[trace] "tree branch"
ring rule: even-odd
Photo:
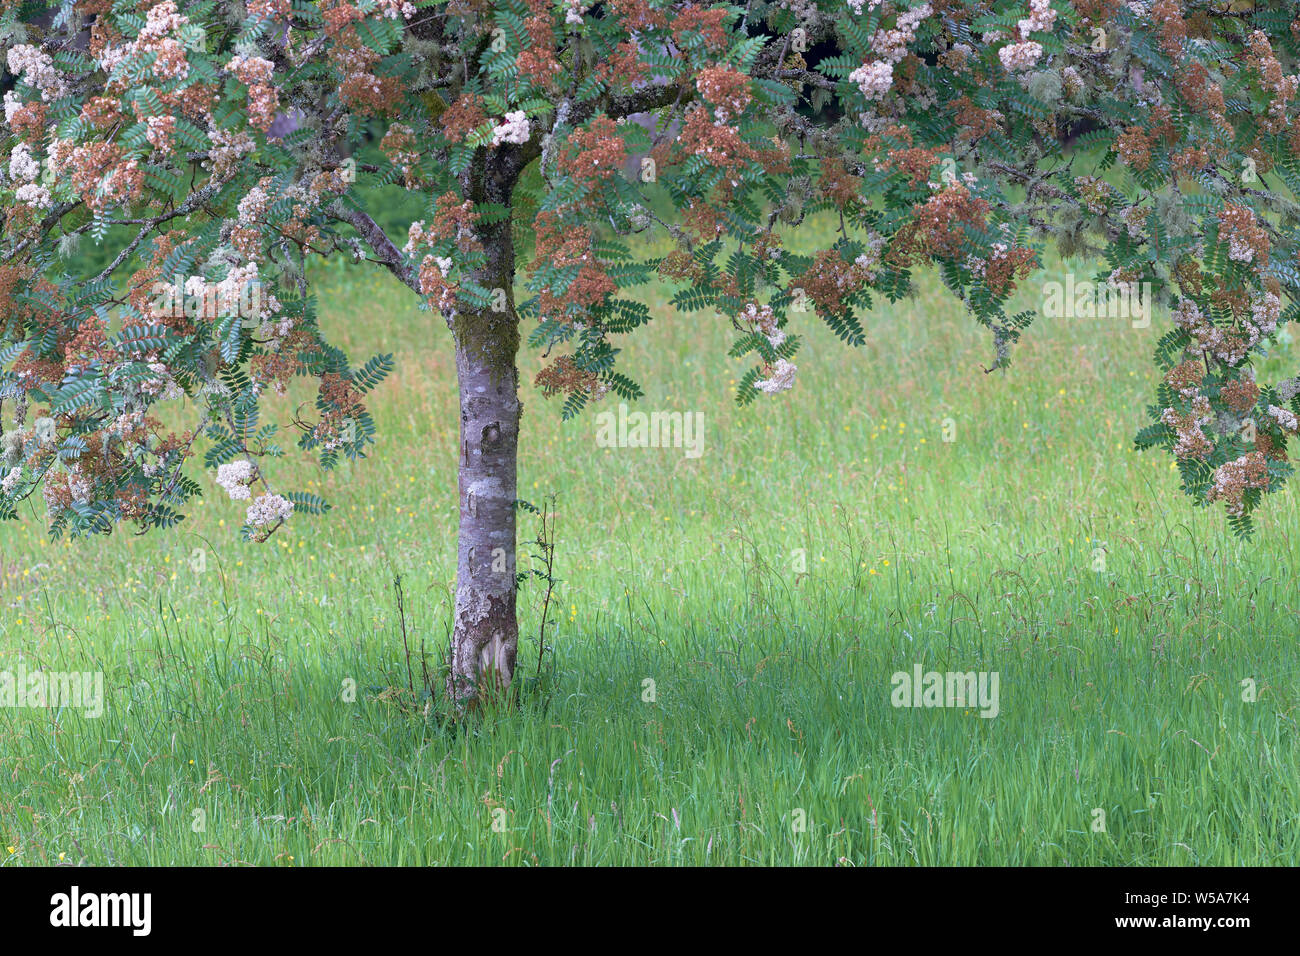
[[[334,202],[327,211],[335,220],[349,223],[374,253],[378,261],[403,283],[414,291],[420,293],[418,277],[404,254],[373,219],[363,209],[345,205],[341,200]]]

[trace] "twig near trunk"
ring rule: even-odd
[[[413,703],[415,699],[410,651],[404,609],[404,596],[401,584],[401,574],[394,576],[394,589],[396,594],[397,606],[405,654],[406,666],[408,674],[408,688],[411,692]]]
[[[555,544],[554,535],[555,512],[554,507],[554,495],[550,495],[548,502],[544,503],[541,515],[541,528],[536,542],[542,550],[542,556],[545,569],[546,590],[543,602],[541,620],[539,626],[539,653],[535,679],[540,681],[543,658],[546,647],[545,632],[555,581],[553,573]]]

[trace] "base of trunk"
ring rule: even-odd
[[[514,601],[504,602],[488,598],[485,616],[471,621],[458,618],[451,646],[452,655],[448,689],[449,696],[462,705],[476,699],[488,699],[501,696],[512,682],[516,663],[518,635]],[[462,604],[458,594],[458,607]]]

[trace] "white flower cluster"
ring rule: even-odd
[[[170,153],[172,149],[171,140],[171,134],[174,129],[175,119],[170,116],[153,115],[145,118],[147,130],[146,137],[149,143],[157,149],[164,153]]]
[[[156,285],[158,310],[164,315],[182,310],[186,313],[213,319],[234,315],[244,318],[258,318],[266,316],[256,264],[231,269],[225,279],[211,285],[202,275],[192,275],[186,278],[182,287],[160,283]]]
[[[893,77],[893,64],[883,61],[878,61],[858,67],[849,75],[848,80],[857,86],[864,97],[868,100],[878,100],[883,98],[889,91],[892,85]]]
[[[189,74],[189,65],[186,59],[184,46],[177,38],[182,27],[189,25],[189,17],[179,13],[175,0],[164,0],[149,9],[145,25],[136,39],[127,45],[126,52],[128,57],[141,50],[157,53],[153,66],[153,74],[160,79],[185,80]]]
[[[1214,485],[1208,495],[1208,500],[1213,501],[1220,500],[1224,502],[1226,511],[1229,515],[1240,516],[1245,510],[1243,495],[1245,490],[1253,488],[1268,488],[1268,476],[1261,466],[1263,457],[1259,451],[1252,451],[1230,462],[1226,462],[1214,470]]]
[[[738,316],[739,321],[747,323],[765,337],[773,348],[780,347],[786,340],[787,336],[784,330],[779,327],[775,314],[769,305],[750,302]],[[797,367],[785,359],[779,357],[771,368],[769,377],[755,382],[754,387],[769,394],[792,388]]]
[[[9,167],[10,176],[15,180],[29,182],[35,181],[39,174],[40,168],[38,161],[33,158],[26,143],[20,141],[12,150]]]
[[[1134,205],[1128,207],[1121,212],[1120,217],[1123,222],[1130,237],[1136,240],[1141,240],[1143,233],[1143,229],[1149,216],[1149,209]]]
[[[8,70],[32,88],[40,90],[43,100],[49,101],[58,99],[67,93],[67,86],[55,67],[51,58],[37,47],[20,43],[10,48],[7,55]]]
[[[146,17],[146,23],[139,33],[140,39],[162,37],[174,33],[189,22],[188,18],[179,13],[176,3],[171,0],[164,0],[150,8]]]
[[[0,494],[6,497],[10,497],[21,482],[23,473],[21,468],[14,468],[6,474],[0,482]]]
[[[1253,300],[1251,306],[1252,318],[1261,335],[1270,335],[1276,330],[1281,314],[1281,299],[1273,293],[1264,293],[1263,295]]]
[[[419,245],[423,243],[426,235],[425,228],[426,224],[424,220],[418,220],[411,223],[408,229],[408,240],[402,250],[405,254],[409,255],[413,253]]]
[[[3,99],[3,103],[5,119],[6,124],[12,125],[14,117],[19,110],[23,108],[24,104],[19,96],[13,91],[5,91]]]
[[[282,316],[277,322],[265,316],[256,333],[256,337],[265,341],[265,348],[272,352],[278,352],[281,348],[283,339],[287,337],[294,327],[294,320],[292,316]],[[284,394],[281,390],[276,394]]]
[[[568,25],[582,25],[583,21],[583,15],[589,7],[580,0],[565,0],[566,13],[565,22]]]
[[[407,0],[380,0],[380,5],[386,18],[391,19],[396,19],[400,18],[410,20],[417,12],[415,5]]]
[[[1001,242],[994,242],[991,247],[991,253],[987,260],[971,255],[967,256],[966,261],[967,267],[973,275],[983,277],[986,273],[988,264],[1000,262],[1006,258],[1009,250],[1008,244]]]
[[[107,74],[111,75],[118,65],[128,57],[130,50],[127,45],[106,45],[96,59],[101,69]]]
[[[1285,431],[1293,433],[1300,430],[1300,422],[1295,414],[1289,410],[1272,405],[1269,405],[1266,412],[1277,421],[1278,425]]]
[[[860,15],[863,11],[864,5],[868,11],[874,10],[884,0],[847,0],[847,4],[850,10],[856,15]]]
[[[779,0],[778,7],[790,10],[797,20],[803,23],[808,23],[814,18],[817,12],[816,0]]]
[[[1190,300],[1184,299],[1171,312],[1171,317],[1176,325],[1189,329],[1194,328],[1202,319],[1202,314],[1196,304]]]
[[[22,461],[25,454],[25,448],[31,433],[21,427],[0,436],[0,467],[11,468],[0,482],[0,495],[10,498],[23,482],[23,472]]]
[[[503,122],[493,129],[492,146],[497,146],[504,142],[521,145],[527,142],[529,138],[529,123],[525,112],[521,110],[506,112]]]
[[[155,359],[148,362],[148,367],[155,377],[141,381],[140,388],[142,393],[150,396],[159,397],[163,400],[168,400],[180,397],[184,393],[181,387],[172,376],[166,365]]]
[[[1030,16],[1017,22],[1017,31],[1020,41],[1012,43],[999,49],[998,56],[1004,68],[1010,72],[1023,72],[1037,65],[1042,57],[1044,50],[1041,44],[1027,39],[1032,32],[1048,32],[1054,27],[1057,15],[1050,5],[1050,0],[1030,0]],[[986,43],[996,42],[1002,38],[1002,34],[986,34],[984,38]]]
[[[876,268],[879,263],[885,244],[884,237],[873,232],[867,242],[867,251],[855,258],[854,265],[863,271],[868,282],[874,281],[876,276]]]
[[[294,504],[278,494],[267,493],[260,496],[247,507],[246,522],[250,527],[263,527],[282,520],[286,520],[292,515]]]
[[[257,263],[249,263],[244,266],[230,269],[225,278],[216,284],[216,301],[225,314],[235,313],[246,319],[257,318],[265,322],[281,310],[281,303],[275,295],[264,291]]]
[[[958,180],[954,175],[945,174],[940,181],[929,181],[926,185],[933,191],[944,191],[957,184]],[[968,187],[973,189],[978,183],[978,179],[973,172],[963,171],[961,175],[961,181]],[[880,170],[882,166],[878,157],[874,162],[876,169]]]
[[[916,31],[922,21],[931,15],[933,11],[928,2],[917,7],[899,14],[894,29],[879,29],[872,37],[871,43],[872,51],[893,65],[899,62],[907,55],[907,47],[914,41]]]
[[[934,12],[928,2],[919,6],[899,14],[894,29],[876,31],[871,40],[872,50],[882,59],[869,63],[865,63],[850,74],[848,79],[857,86],[864,97],[870,101],[882,99],[892,87],[894,66],[906,56],[908,47],[914,41],[916,31],[922,21]]]
[[[265,215],[269,202],[269,196],[261,186],[255,186],[238,202],[238,217],[241,223],[253,223]]]
[[[120,415],[104,429],[104,434],[108,437],[122,438],[141,427],[144,423],[145,415],[144,410],[138,409]]]
[[[1270,293],[1266,293],[1251,303],[1252,321],[1244,320],[1240,323],[1244,337],[1240,334],[1227,335],[1190,300],[1182,300],[1171,313],[1175,325],[1188,331],[1196,338],[1199,351],[1213,355],[1230,366],[1237,366],[1262,339],[1276,331],[1281,309],[1280,298]]]
[[[778,359],[773,368],[770,377],[754,383],[754,387],[768,394],[772,394],[792,388],[795,374],[797,370],[796,366],[784,359]]]
[[[41,491],[50,515],[56,516],[66,510],[65,506],[58,498],[53,483],[47,480],[43,485]]]
[[[166,78],[183,79],[188,76],[188,64],[184,57],[184,48],[175,37],[181,28],[189,24],[189,18],[179,12],[175,3],[170,0],[166,0],[149,8],[145,25],[140,31],[136,39],[117,45],[105,45],[95,60],[104,72],[111,75],[120,64],[142,49],[167,54],[155,62],[155,74]],[[169,72],[175,75],[166,76]]]
[[[245,82],[269,82],[274,73],[274,63],[265,57],[236,54],[227,62],[227,70]]]
[[[1038,63],[1043,53],[1043,47],[1039,43],[1031,41],[1007,45],[999,49],[998,54],[1004,68],[1010,72],[1019,72],[1030,69]]]
[[[217,474],[217,483],[226,490],[231,500],[239,500],[248,499],[251,493],[248,484],[255,478],[255,469],[251,461],[245,460],[239,460],[234,462],[220,465]]]
[[[238,170],[241,159],[256,149],[256,143],[246,130],[230,131],[211,125],[208,130],[208,138],[212,145],[209,151],[209,161],[204,166],[210,165],[215,177],[220,180],[228,179]]]
[[[19,203],[38,208],[49,208],[54,204],[51,195],[46,187],[37,183],[27,183],[15,190],[15,198]]]
[[[1026,37],[1033,32],[1043,32],[1050,31],[1054,26],[1058,14],[1050,5],[1050,0],[1030,0],[1030,17],[1020,20],[1017,25],[1022,36]]]
[[[766,337],[773,348],[780,346],[786,339],[786,333],[778,327],[777,321],[772,309],[769,305],[758,305],[750,302],[741,313],[739,319],[750,324]]]
[[[72,465],[68,472],[68,487],[71,498],[77,504],[86,505],[90,503],[93,486],[92,482],[83,475],[80,471],[79,465]]]
[[[1238,262],[1248,263],[1252,261],[1256,252],[1249,242],[1237,233],[1231,233],[1229,237],[1229,258]]]

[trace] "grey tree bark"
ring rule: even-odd
[[[474,277],[480,285],[496,293],[497,305],[505,308],[459,313],[450,323],[454,335],[460,406],[459,521],[457,584],[448,693],[461,704],[494,697],[510,685],[514,673],[518,641],[515,576],[517,459],[521,404],[518,398],[517,356],[520,342],[519,324],[513,302],[514,253],[509,220],[477,230],[488,260]]]

